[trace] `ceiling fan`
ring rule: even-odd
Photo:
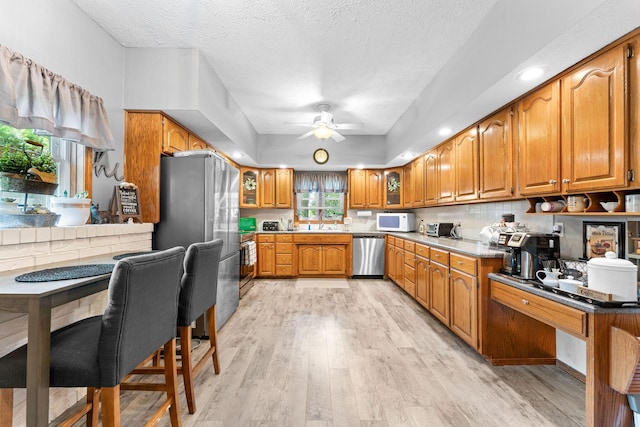
[[[298,126],[312,127],[314,129],[296,138],[299,140],[315,135],[319,139],[324,141],[330,137],[331,138],[338,142],[345,140],[345,137],[344,137],[336,131],[339,130],[361,129],[364,125],[361,123],[345,123],[339,124],[334,122],[333,114],[328,111],[332,108],[329,104],[320,104],[316,106],[320,112],[320,115],[316,116],[311,124],[289,123],[290,124]]]

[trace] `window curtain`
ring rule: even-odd
[[[4,46],[0,46],[0,120],[16,128],[23,129],[40,129],[59,137],[72,140],[100,151],[112,150],[115,148],[103,100],[89,92]]]
[[[347,193],[347,176],[346,172],[300,172],[296,171],[294,174],[294,191],[298,193],[303,192],[322,192]]]

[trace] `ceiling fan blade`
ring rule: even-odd
[[[284,125],[288,126],[305,127],[311,127],[314,125],[307,123],[295,123],[285,122]]]
[[[335,129],[344,130],[352,130],[365,128],[363,123],[338,123],[340,124],[335,124],[334,127]]]
[[[313,131],[310,131],[302,135],[295,139],[299,140],[304,139],[312,135],[313,135]]]
[[[327,125],[332,123],[333,119],[333,114],[330,113],[326,111],[321,111],[320,116],[320,121],[325,124]]]
[[[344,137],[334,130],[331,136],[336,142],[340,142],[345,140],[345,137]]]

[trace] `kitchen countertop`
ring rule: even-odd
[[[277,234],[281,233],[294,234],[340,234],[363,235],[373,235],[377,234],[384,235],[388,235],[447,250],[451,250],[459,253],[480,258],[503,258],[504,252],[483,242],[464,239],[440,238],[427,236],[416,232],[411,232],[407,233],[401,232],[387,232],[360,230],[345,231],[343,230],[296,230],[294,231],[256,231],[257,234]]]
[[[632,305],[621,307],[603,307],[578,300],[546,290],[538,288],[528,281],[519,279],[500,273],[490,273],[488,277],[492,280],[505,284],[532,294],[534,294],[545,298],[577,309],[584,312],[593,313],[613,313],[640,314],[640,305]]]

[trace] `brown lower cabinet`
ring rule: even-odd
[[[352,236],[348,234],[340,234],[306,233],[302,234],[288,233],[260,233],[256,236],[258,265],[256,277],[349,277],[352,273],[352,262],[351,258],[352,246]]]
[[[402,288],[421,305],[468,344],[482,354],[483,332],[487,330],[486,325],[488,315],[489,285],[488,274],[499,270],[502,264],[502,258],[478,258],[392,236],[387,236],[387,276]],[[402,264],[402,275],[398,270]]]

